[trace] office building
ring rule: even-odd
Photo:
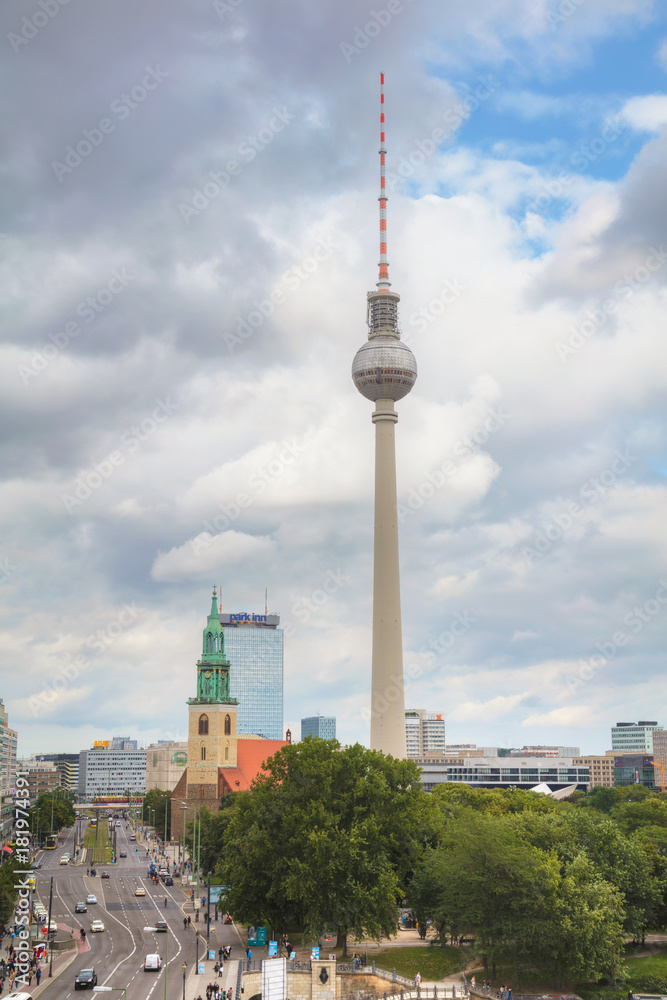
[[[570,747],[548,746],[536,745],[538,746],[525,746],[519,749],[512,749],[508,752],[510,757],[537,757],[541,758],[578,757],[581,752],[579,747]]]
[[[3,845],[14,837],[14,794],[16,778],[17,760],[17,733],[9,725],[7,711],[1,698],[0,700],[0,729],[2,736],[0,751],[0,841]]]
[[[370,747],[400,759],[406,758],[406,747],[403,662],[395,446],[395,426],[398,420],[395,404],[410,392],[417,378],[417,363],[411,350],[401,339],[398,314],[399,295],[390,288],[387,251],[387,196],[385,180],[385,127],[384,74],[382,74],[380,115],[379,274],[375,290],[367,292],[366,311],[368,332],[366,341],[355,354],[352,366],[352,376],[356,389],[375,405],[371,420],[375,426],[375,483],[373,592]]]
[[[640,721],[636,722],[619,722],[611,729],[612,751],[631,752],[641,754],[651,754],[653,750],[653,732],[663,730],[656,721]]]
[[[56,768],[61,774],[61,782],[62,786],[78,793],[79,761],[79,753],[41,753],[35,755],[36,760],[40,761],[53,763]]]
[[[117,738],[112,741],[101,741],[90,749],[81,751],[79,755],[79,784],[78,789],[80,801],[108,800],[127,801],[128,794],[132,796],[143,795],[145,791],[146,773],[146,751],[142,749],[122,749],[118,746],[128,742],[136,746],[136,742]]]
[[[655,785],[664,791],[667,784],[666,778],[667,770],[667,731],[663,730],[655,730],[652,735],[653,749],[653,755],[655,770]]]
[[[283,726],[283,631],[280,627],[280,616],[273,614],[240,612],[236,613],[219,613],[219,620],[223,630],[225,654],[230,664],[230,696],[238,701],[237,714],[237,731],[239,735],[256,735],[267,739],[282,740],[284,735]]]
[[[614,787],[621,787],[638,784],[651,789],[655,789],[655,774],[652,755],[640,754],[626,754],[613,758],[614,764]]]
[[[576,767],[588,767],[590,777],[589,784],[589,788],[600,787],[614,787],[614,758],[609,755],[591,755],[587,756],[575,756],[573,762]]]
[[[188,742],[177,742],[159,741],[155,744],[150,745],[145,749],[146,759],[146,792],[155,789],[166,791],[173,791],[184,772],[187,765]]]
[[[590,783],[590,774],[588,766],[575,764],[573,758],[551,758],[547,760],[538,758],[513,758],[493,756],[489,757],[462,757],[458,759],[445,758],[439,761],[433,758],[417,762],[420,768],[424,790],[431,791],[440,784],[450,782],[466,783],[472,787],[491,788],[504,788],[515,787],[530,790],[539,785],[547,785],[552,792],[570,787],[585,791]]]
[[[406,709],[405,715],[406,752],[408,758],[423,757],[435,754],[442,754],[446,752],[445,718],[444,714],[433,713],[422,709]]]
[[[301,719],[301,740],[303,740],[309,735],[323,739],[336,739],[336,718],[319,715]]]
[[[26,758],[17,760],[17,769],[23,776],[27,778],[30,803],[34,803],[40,794],[52,792],[56,788],[62,787],[62,775],[52,762],[41,761],[35,758]]]

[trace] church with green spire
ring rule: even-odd
[[[197,680],[196,697],[188,699],[188,736],[187,767],[172,792],[171,808],[172,836],[182,837],[196,810],[206,806],[212,813],[218,810],[223,796],[250,788],[252,781],[262,770],[263,761],[287,744],[285,740],[268,740],[256,735],[237,735],[237,715],[238,701],[230,696],[230,664],[225,655],[224,631],[219,619],[218,596],[214,586],[210,611],[203,633],[202,652],[197,664]]]
[[[188,705],[208,705],[219,704],[238,705],[237,700],[230,697],[230,662],[225,658],[224,645],[224,631],[219,619],[216,591],[215,586],[213,590],[211,611],[203,635],[202,654],[197,663],[197,693],[195,698],[189,699]]]

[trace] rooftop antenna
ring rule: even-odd
[[[379,289],[388,289],[391,284],[388,278],[387,237],[387,200],[385,170],[385,157],[386,153],[385,138],[385,116],[384,73],[380,73],[381,88],[380,103],[380,194],[379,198],[380,212],[380,246],[379,279],[376,284]]]

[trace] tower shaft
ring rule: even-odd
[[[375,442],[375,502],[371,717],[371,747],[400,759],[406,758],[404,694],[398,534],[395,444],[395,425],[398,419],[392,399],[378,399],[372,419],[376,429]]]

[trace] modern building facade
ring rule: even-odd
[[[146,778],[146,751],[142,749],[120,749],[125,740],[117,737],[114,741],[105,741],[107,745],[99,745],[87,750],[81,751],[79,755],[79,780],[78,791],[80,801],[93,801],[97,799],[124,799],[128,796],[144,795]],[[127,741],[134,745],[137,741]],[[111,746],[115,741],[116,747]]]
[[[156,789],[167,791],[173,791],[184,772],[187,765],[187,759],[188,742],[179,742],[159,741],[155,744],[150,745],[145,749],[146,759],[146,792]]]
[[[309,735],[323,739],[336,739],[336,717],[323,716],[319,714],[315,716],[301,719],[301,740],[303,740]]]
[[[576,756],[572,762],[578,767],[588,767],[590,776],[589,787],[614,787],[614,758],[608,755],[591,755],[587,756]]]
[[[269,739],[283,739],[283,671],[284,633],[280,627],[280,616],[243,612],[239,613],[220,613],[219,620],[224,632],[225,653],[230,664],[230,696],[238,701],[237,714],[237,730],[239,734],[256,735]]]
[[[619,722],[611,729],[612,751],[631,752],[641,754],[651,754],[653,750],[653,732],[663,730],[656,721],[640,721],[636,722]]]
[[[441,784],[449,782],[465,783],[473,787],[494,788],[518,787],[530,790],[541,784],[548,785],[552,791],[575,785],[578,790],[585,791],[590,783],[589,767],[575,764],[573,758],[553,758],[546,760],[530,758],[474,757],[437,761],[432,758],[419,763],[424,791],[429,791]]]
[[[638,784],[651,789],[656,788],[655,773],[652,754],[626,754],[614,758],[614,787],[621,787]]]
[[[17,770],[27,779],[29,802],[34,803],[40,794],[49,793],[62,786],[62,775],[52,762],[41,761],[35,758],[17,760]]]
[[[375,290],[367,293],[368,340],[356,353],[352,366],[352,378],[358,391],[376,405],[371,419],[375,426],[375,494],[372,653],[371,676],[371,747],[400,759],[406,758],[404,688],[395,449],[395,425],[398,419],[394,404],[411,391],[417,376],[417,365],[412,351],[401,339],[398,317],[399,294],[390,290],[387,250],[387,196],[385,178],[385,128],[384,77],[382,73],[381,77],[379,230],[380,242],[379,276]]]
[[[17,757],[17,733],[9,725],[8,713],[1,698],[0,700],[0,729],[1,735],[0,756],[0,839],[3,845],[9,840],[13,838],[14,824],[14,795],[16,783]]]
[[[667,730],[655,730],[652,737],[653,747],[653,757],[655,764],[655,781],[656,787],[660,787],[664,791],[667,786]]]
[[[44,753],[35,755],[36,760],[40,761],[53,763],[56,768],[61,774],[61,782],[62,786],[78,793],[79,761],[79,753]]]
[[[445,717],[443,713],[438,714],[421,709],[406,709],[405,715],[406,751],[408,758],[413,758],[445,753],[446,749]]]

